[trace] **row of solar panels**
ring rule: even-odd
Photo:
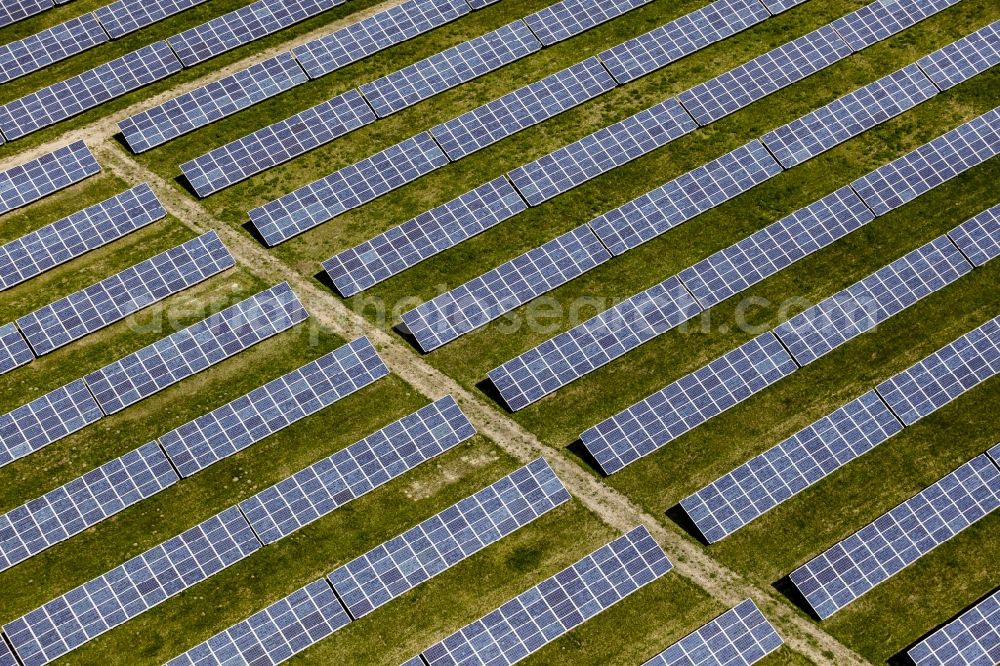
[[[9,0],[0,7],[0,27],[6,26],[38,14],[59,4],[65,4],[70,0],[60,0],[58,3],[53,0]]]

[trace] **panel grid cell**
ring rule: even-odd
[[[93,13],[88,13],[27,37],[21,40],[0,46],[0,83],[5,83],[77,54],[108,41],[108,37]]]
[[[926,56],[917,62],[919,66],[936,86],[942,90],[946,90],[1000,63],[1000,21],[996,21]]]
[[[25,339],[12,322],[0,327],[0,375],[4,374],[33,360],[34,356]]]
[[[851,13],[835,20],[832,25],[854,51],[859,51],[906,29],[930,16],[939,12],[955,4],[961,0],[879,0],[870,3]]]
[[[611,475],[642,457],[646,456],[719,414],[742,402],[795,371],[798,366],[773,334],[769,332],[755,338],[582,433],[581,441],[605,473]]]
[[[761,0],[773,16],[776,15],[805,2],[807,0]]]
[[[12,24],[39,13],[54,6],[53,0],[6,0],[0,7],[0,28]]]
[[[1000,589],[984,599],[952,621],[936,631],[908,651],[908,655],[916,666],[955,666],[1000,663]]]
[[[527,16],[524,20],[543,45],[548,46],[567,39],[651,2],[653,0],[608,0],[599,3],[588,0],[563,0]]]
[[[205,2],[207,0],[116,0],[116,1],[98,8],[94,11],[106,31],[114,40],[131,33]]]
[[[949,236],[975,266],[981,266],[1000,255],[1000,204],[982,212],[948,232]]]
[[[92,154],[83,141],[77,141],[31,161],[15,166],[0,173],[0,214],[24,206],[100,172],[101,168]]]

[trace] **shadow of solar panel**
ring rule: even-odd
[[[41,356],[82,337],[123,319],[129,315],[234,266],[234,260],[215,232],[211,231],[203,235],[137,264],[119,273],[19,318],[17,323],[36,354]]]
[[[815,31],[791,41],[761,56],[727,71],[715,78],[681,92],[677,97],[681,103],[700,125],[705,126],[812,74],[852,54],[852,50],[831,26],[827,25]]]
[[[674,567],[645,527],[637,527],[565,569],[512,599],[499,608],[428,648],[422,654],[429,666],[441,666],[460,663],[470,666],[481,664],[514,664],[615,604],[632,593],[668,573]]]
[[[5,625],[3,629],[24,665],[42,666],[71,651],[113,628],[126,622],[250,555],[262,547],[237,507],[231,507],[193,528],[164,542],[97,578],[47,603],[41,607]]]
[[[849,139],[910,109],[937,94],[938,89],[921,71],[917,64],[912,64],[852,92],[763,136],[761,140],[785,168],[791,168]]]
[[[200,197],[204,197],[327,143],[377,119],[375,114],[357,91],[352,89],[332,99],[224,145],[181,165],[181,171]]]
[[[469,5],[463,0],[408,0],[322,37],[292,49],[293,54],[311,79],[315,79],[368,56],[450,22],[470,12]]]
[[[110,4],[99,7],[94,12],[107,32],[112,38],[116,39],[197,5],[203,4],[207,0],[118,0]]]
[[[606,475],[613,474],[636,460],[653,452],[712,418],[738,404],[797,370],[798,366],[772,333],[768,332],[755,338],[580,434],[582,442]]]
[[[154,441],[90,471],[62,486],[0,516],[0,571],[6,570],[60,542],[64,541],[174,484],[178,478],[165,455]]]
[[[619,122],[605,127],[575,142],[558,149],[530,163],[511,170],[508,176],[528,203],[535,206],[600,175],[644,155],[697,128],[696,124],[676,100],[672,98],[664,102],[650,107]]]
[[[133,404],[287,329],[309,317],[307,313],[286,282],[261,292],[100,369],[85,376],[88,386],[106,414],[113,414]]]
[[[449,202],[430,210],[359,245],[344,251],[322,263],[324,269],[342,296],[348,297],[356,294],[512,217],[525,210],[527,206],[506,178],[502,176],[464,194]]]
[[[440,346],[484,325],[532,299],[565,283],[610,259],[610,255],[590,229],[584,225],[574,229],[403,314],[401,325],[415,338],[422,351],[428,352]]]
[[[247,619],[234,625],[168,662],[167,666],[223,666],[234,663],[255,664],[280,664],[347,625],[351,620],[328,583],[322,578],[309,584]]]
[[[102,418],[103,414],[82,380],[76,380],[11,411],[0,416],[0,467],[26,456]]]
[[[789,578],[819,618],[826,619],[938,546],[1000,507],[1000,471],[984,454],[973,459],[927,488],[792,572]]]
[[[328,579],[353,619],[359,619],[531,522],[570,499],[570,494],[543,458],[538,459],[346,564],[329,574]]]
[[[626,83],[652,72],[713,43],[720,41],[770,17],[768,12],[758,0],[718,0],[640,36],[622,43],[600,54],[600,59],[619,83]]]
[[[454,161],[585,102],[615,87],[616,83],[596,58],[590,58],[501,97],[429,130],[449,157]]]
[[[26,205],[100,172],[101,168],[92,154],[83,141],[77,141],[38,158],[0,172],[0,214]]]
[[[660,187],[594,219],[589,224],[604,244],[617,256],[756,186],[781,172],[781,167],[759,141],[755,140],[686,173]]]
[[[870,3],[851,13],[835,20],[831,24],[850,46],[855,51],[859,51],[877,42],[885,39],[959,2],[959,0],[881,0]]]
[[[286,52],[174,98],[162,104],[125,119],[118,123],[130,148],[137,154],[189,132],[217,121],[303,83],[309,80],[290,53]]]
[[[902,205],[970,168],[995,156],[1000,150],[1000,106],[944,134],[886,165],[853,182],[851,186],[872,210],[879,216]]]
[[[517,411],[636,348],[655,337],[679,325],[701,312],[701,308],[676,277],[672,277],[632,297],[577,326],[546,341],[534,348],[490,371],[488,375],[511,411]]]
[[[950,666],[1000,663],[1000,589],[978,603],[951,622],[940,628],[908,651],[908,656],[916,666]]]
[[[0,375],[4,374],[33,360],[34,356],[26,341],[13,323],[8,323],[0,327]]]
[[[975,266],[982,266],[990,260],[1000,255],[1000,204],[982,212],[948,232],[949,236]]]
[[[1000,372],[1000,317],[997,317],[950,343],[909,368],[877,386],[876,390],[905,425],[910,425],[947,404],[959,396]]]
[[[165,42],[156,42],[68,79],[8,103],[0,107],[0,128],[8,140],[16,139],[71,117],[163,78],[180,70],[182,66]]]
[[[0,83],[4,83],[38,70],[105,42],[109,39],[94,14],[88,13],[17,41],[0,46]]]
[[[397,421],[246,500],[239,505],[257,534],[265,544],[273,543],[412,469],[475,435],[475,429],[462,412],[455,400],[449,395]]]
[[[569,38],[651,2],[651,0],[609,0],[599,3],[588,0],[563,0],[526,17],[524,21],[543,45],[547,46]]]
[[[267,245],[273,247],[346,211],[369,202],[422,176],[449,163],[447,157],[426,131],[361,161],[341,169],[279,198],[249,211],[250,220]]]
[[[681,506],[707,542],[714,543],[737,531],[765,513],[823,479],[901,431],[903,427],[873,389],[801,430],[789,438],[721,477],[680,502]]]
[[[772,15],[776,15],[805,2],[807,0],[760,0],[767,8]]]
[[[541,49],[541,45],[523,21],[518,20],[494,31],[467,41],[378,79],[360,86],[360,91],[379,117],[383,118],[432,96],[488,73]]]
[[[6,0],[0,7],[0,27],[12,24],[39,13],[54,6],[53,0]]]
[[[952,43],[932,53],[918,61],[919,66],[940,90],[946,90],[1000,63],[1000,21],[996,21],[967,36]]]
[[[43,272],[165,217],[167,213],[147,184],[143,184],[14,240],[0,247],[0,289],[7,289]]]
[[[643,666],[704,666],[715,665],[748,666],[760,660],[783,645],[783,640],[750,598],[748,599],[687,636],[646,662]]]
[[[367,338],[362,337],[290,372],[160,437],[159,441],[182,477],[188,477],[224,458],[235,454],[305,417],[315,413],[387,375],[389,371]]]

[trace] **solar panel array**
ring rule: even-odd
[[[918,63],[921,68],[940,90],[946,90],[1000,63],[1000,21],[997,21],[922,58]]]
[[[570,499],[570,494],[543,458],[538,459],[335,570],[327,577],[353,619],[359,619],[522,527]]]
[[[0,46],[0,83],[5,83],[108,41],[108,36],[92,12],[74,18],[20,40]]]
[[[748,666],[755,663],[783,645],[783,641],[752,600],[747,599],[676,643],[645,663],[644,666],[707,666],[711,665]]]
[[[17,324],[37,356],[41,356],[124,318],[139,310],[234,266],[235,261],[216,233],[212,231],[128,268],[121,272],[18,318]]]
[[[99,7],[94,11],[104,28],[111,37],[116,39],[207,1],[205,0],[117,0],[110,4]]]
[[[229,357],[306,319],[308,314],[286,282],[263,291],[96,371],[85,376],[88,386],[106,414],[112,414]]]
[[[768,332],[755,338],[582,433],[581,438],[584,445],[607,475],[613,474],[638,459],[649,454],[722,412],[734,406],[795,371],[798,366],[772,333]]]
[[[998,590],[910,649],[907,654],[916,666],[951,666],[1000,663],[1000,590]]]
[[[959,0],[882,0],[878,2],[869,3],[852,13],[834,20],[832,25],[854,51],[859,51],[877,42],[885,39],[959,2]]]
[[[224,458],[232,455],[303,418],[315,413],[387,375],[389,371],[367,338],[362,337],[290,372],[160,437],[159,441],[182,477],[188,477]]]
[[[948,232],[949,236],[975,266],[982,266],[990,260],[1000,255],[1000,204],[980,213]]]
[[[173,485],[178,478],[165,455],[155,442],[151,442],[95,469],[46,494],[0,516],[0,571],[6,570],[56,544],[72,537],[131,506]]]
[[[449,395],[397,421],[240,503],[240,507],[265,545],[273,543],[464,441],[476,434],[475,429],[462,412],[455,400]]]
[[[910,425],[1000,372],[1000,317],[996,317],[940,349],[909,368],[877,386],[879,393],[905,425]]]
[[[11,649],[8,645],[5,640],[0,640],[0,666],[20,666]]]
[[[371,201],[449,163],[447,157],[426,131],[360,161],[249,211],[251,221],[268,246],[275,246],[346,211]]]
[[[637,527],[625,535],[609,543],[556,575],[549,578],[512,599],[499,608],[425,650],[422,654],[429,666],[439,666],[455,664],[514,664],[632,593],[666,574],[673,566],[645,527]]]
[[[488,375],[511,411],[517,411],[634,349],[651,339],[679,325],[701,312],[701,307],[675,276],[607,310],[570,330],[551,338],[534,348],[490,371]]]
[[[494,31],[467,41],[371,82],[360,85],[360,90],[378,116],[382,118],[439,93],[483,75],[526,56],[540,49],[541,45],[523,21],[518,20]]]
[[[759,141],[755,140],[713,161],[692,170],[658,188],[592,220],[590,225],[604,244],[617,256],[744,192],[781,172],[781,167]]]
[[[681,506],[707,542],[714,543],[734,533],[765,513],[823,479],[853,460],[858,458],[901,431],[903,427],[873,389],[813,423],[775,446],[721,477],[680,502]]]
[[[428,211],[363,243],[324,261],[322,265],[339,292],[346,297],[354,295],[426,259],[510,218],[528,208],[506,178],[501,176],[462,195],[455,199]]]
[[[165,217],[166,211],[146,183],[138,186],[0,246],[0,289],[6,289],[23,282],[43,272]]]
[[[193,528],[161,544],[31,612],[5,625],[3,629],[24,666],[42,666],[187,589],[246,557],[262,547],[237,507],[231,507]]]
[[[13,323],[8,323],[0,327],[0,374],[4,374],[33,360],[34,356],[26,341]]]
[[[9,0],[0,7],[0,27],[3,27],[39,13],[44,10],[52,8],[54,4],[52,0]]]
[[[761,140],[784,167],[791,168],[919,104],[938,93],[938,89],[922,72],[916,64],[912,64],[852,92],[763,136]]]
[[[285,52],[218,80],[209,83],[123,120],[118,123],[130,148],[137,154],[251,106],[307,81],[307,77],[289,52]]]
[[[500,140],[585,102],[615,87],[615,82],[597,58],[590,58],[555,73],[432,128],[431,133],[451,159],[455,161]]]
[[[609,259],[610,255],[590,229],[584,225],[574,229],[403,314],[402,323],[424,352],[428,352],[477,328],[528,301],[567,282]]]
[[[991,457],[998,466],[1000,466],[1000,443],[992,448],[988,452],[989,456]]]
[[[807,0],[761,0],[761,1],[773,15],[776,15],[800,4],[801,4]]]
[[[790,574],[791,581],[819,618],[826,619],[861,596],[1000,506],[1000,471],[985,454],[971,460],[935,483],[797,569]]]
[[[87,177],[100,172],[100,167],[93,155],[83,141],[77,141],[38,158],[0,172],[0,214],[26,205],[80,181]]]
[[[548,46],[567,39],[652,1],[653,0],[610,0],[606,2],[596,3],[589,0],[563,0],[527,16],[524,21],[543,45]]]

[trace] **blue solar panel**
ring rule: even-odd
[[[880,0],[870,3],[851,13],[835,20],[832,24],[837,31],[850,45],[854,51],[859,51],[877,42],[885,39],[959,2],[959,0]]]
[[[204,3],[207,0],[117,0],[110,4],[99,7],[94,12],[100,20],[103,27],[112,38],[116,39],[197,5]]]
[[[760,0],[767,8],[771,14],[776,15],[800,4],[801,4],[807,0]]]
[[[449,395],[403,418],[240,503],[240,507],[263,542],[271,544],[324,516],[475,435],[475,429],[462,412],[455,400]]]
[[[109,39],[94,14],[89,13],[72,19],[18,41],[0,46],[0,83],[4,83],[40,69],[105,42]]]
[[[798,366],[773,334],[769,332],[755,338],[582,433],[581,441],[606,474],[613,474],[638,459],[653,452],[795,371]]]
[[[4,374],[33,360],[34,356],[25,339],[12,322],[0,327],[0,375]]]
[[[101,168],[92,154],[83,141],[77,141],[38,158],[0,172],[0,214],[24,206],[100,172]]]
[[[1000,466],[1000,444],[995,446],[988,452],[990,456],[997,465]]]
[[[0,7],[0,27],[3,27],[39,13],[54,6],[53,0],[6,0]]]
[[[1000,63],[1000,21],[996,21],[932,53],[918,61],[920,67],[940,90],[946,90]]]
[[[975,266],[982,266],[990,260],[1000,255],[1000,204],[982,212],[948,232],[949,236]]]
[[[940,628],[908,651],[908,655],[916,666],[989,666],[1000,662],[1000,589],[978,603],[951,622]]]
[[[598,3],[591,0],[563,0],[526,17],[524,21],[543,45],[547,46],[569,38],[651,2],[653,0],[607,0]]]

